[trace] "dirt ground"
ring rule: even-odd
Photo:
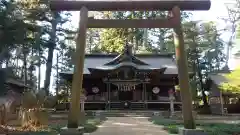
[[[167,135],[168,133],[161,128],[163,127],[155,125],[150,122],[148,117],[144,117],[138,116],[139,117],[134,116],[131,116],[127,117],[107,117],[106,121],[103,122],[94,133],[84,133],[87,135],[111,135],[115,134],[116,135],[120,134],[129,135],[133,135],[137,134],[142,135],[155,135],[159,134],[163,135]],[[234,115],[228,116],[224,116],[204,115],[198,115],[197,120],[198,121],[209,123],[240,123],[240,115],[236,114]],[[59,114],[51,114],[50,118],[49,119],[49,125],[57,125],[60,123],[67,123],[67,117],[68,117],[67,113],[61,113]],[[8,122],[8,125],[12,127],[19,127],[20,125],[20,121],[18,120],[12,120]],[[172,120],[175,121],[179,121],[177,120]]]

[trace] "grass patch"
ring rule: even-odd
[[[240,124],[232,123],[234,124],[220,123],[211,123],[197,122],[196,125],[197,127],[202,129],[210,135],[240,135]],[[183,122],[181,121],[172,120],[168,119],[160,118],[156,118],[154,119],[150,119],[154,124],[158,125],[162,125],[164,130],[168,131],[171,134],[178,134],[178,129],[181,127],[183,127]]]
[[[84,127],[84,133],[89,133],[93,132],[97,130],[97,126],[101,124],[102,122],[106,120],[106,118],[91,118],[93,119],[88,119],[85,124],[81,125]]]
[[[79,125],[83,127],[84,127],[84,133],[90,133],[96,131],[98,127],[98,125],[103,124],[101,123],[107,119],[105,117],[101,118],[99,118],[92,116],[87,116],[85,122]],[[65,126],[67,126],[67,121],[61,122],[60,121],[54,124],[50,124],[49,127],[54,131],[58,133],[59,133],[61,128]]]
[[[7,129],[7,128],[3,129],[4,131],[2,132],[10,133],[10,135],[12,134],[16,134],[33,135],[56,135],[60,133],[61,128],[67,126],[67,118],[63,117],[64,118],[57,118],[49,119],[48,126],[45,126],[40,129],[37,129],[33,131],[26,131],[18,130],[19,127],[14,128],[14,131],[13,129],[9,130],[9,128]],[[84,121],[85,122],[79,125],[83,127],[84,127],[83,132],[86,133],[90,133],[96,131],[98,127],[98,125],[103,124],[101,123],[107,119],[104,117],[99,118],[99,117],[90,116],[86,116]],[[0,130],[1,132],[1,128],[0,126]],[[6,129],[8,130],[4,130]]]

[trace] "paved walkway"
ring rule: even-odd
[[[101,125],[99,127],[95,132],[88,134],[91,135],[167,135],[169,134],[165,131],[161,129],[163,128],[160,126],[155,125],[150,122],[149,122],[147,117],[108,117],[108,120],[107,120]],[[87,133],[86,135],[88,135]]]

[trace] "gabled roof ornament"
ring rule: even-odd
[[[148,64],[140,60],[133,55],[133,51],[132,47],[134,46],[130,45],[126,40],[126,43],[123,49],[123,52],[111,61],[107,63],[103,64],[106,66],[115,65],[115,66],[120,64],[124,64],[122,63],[127,62],[138,65],[143,65],[141,66],[146,65],[144,66],[148,65]]]

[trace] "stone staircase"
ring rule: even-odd
[[[131,103],[130,108],[132,110],[141,110],[145,109],[145,104],[140,102],[139,103],[137,102],[133,103]]]
[[[142,102],[126,102],[127,105],[125,105],[125,102],[113,102],[109,103],[106,107],[106,109],[115,110],[144,110],[145,108],[145,104]]]
[[[110,110],[112,111],[108,110],[110,111],[95,111],[95,114],[100,115],[102,115],[108,117],[150,117],[154,115],[154,112],[152,111],[143,111],[127,110]]]
[[[114,110],[119,110],[123,109],[123,106],[121,102],[114,102],[107,104],[109,105],[109,109]]]

